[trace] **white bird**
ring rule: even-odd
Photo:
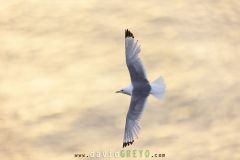
[[[127,146],[128,145],[133,144],[135,138],[137,138],[139,130],[140,130],[139,121],[143,112],[148,96],[151,94],[157,98],[161,99],[165,92],[165,85],[163,79],[160,77],[154,81],[150,84],[147,78],[145,70],[143,65],[138,55],[140,52],[140,47],[137,42],[139,42],[134,40],[134,37],[132,33],[127,29],[126,31],[125,29],[125,47],[126,63],[130,74],[131,80],[131,84],[126,87],[125,87],[115,93],[121,93],[126,94],[131,96],[131,100],[129,109],[127,114],[125,128],[123,143],[123,148]]]

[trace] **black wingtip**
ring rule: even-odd
[[[130,37],[134,38],[134,34],[133,36],[132,32],[130,32],[127,28],[125,31],[125,38]]]
[[[123,149],[125,147],[133,144],[134,140],[133,141],[125,142],[123,144]]]

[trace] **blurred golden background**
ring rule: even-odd
[[[129,149],[148,149],[153,152],[166,154],[165,159],[175,160],[210,159],[236,160],[240,158],[240,61],[240,2],[236,0],[219,0],[211,1],[189,0],[184,1],[176,0],[121,1],[73,0],[13,0],[5,1],[1,0],[0,11],[0,116],[0,159],[5,160],[65,160],[74,159],[74,153],[88,153],[92,151],[121,151],[126,112],[127,113],[130,97],[113,93],[130,82],[129,74],[125,64],[124,49],[124,29],[129,28],[138,40],[142,47],[141,57],[145,65],[150,81],[162,74],[167,85],[167,90],[165,98],[162,102],[150,97],[141,122],[142,129],[138,139]]]

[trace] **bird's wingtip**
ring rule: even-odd
[[[123,149],[125,147],[133,144],[134,140],[127,142],[123,142]]]
[[[134,38],[134,36],[132,32],[127,29],[125,29],[125,38],[130,37]]]

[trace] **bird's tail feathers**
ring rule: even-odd
[[[158,78],[151,83],[151,94],[155,97],[159,99],[162,99],[164,95],[166,86],[165,85],[164,81],[162,77],[160,77]]]

